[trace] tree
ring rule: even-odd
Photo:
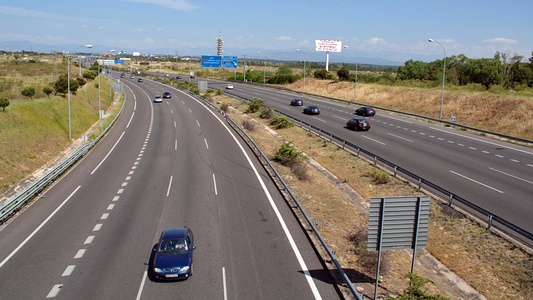
[[[291,68],[289,64],[282,64],[278,69],[276,73],[276,75],[293,75],[292,69]]]
[[[87,79],[88,80],[94,80],[98,74],[98,72],[96,71],[89,70],[91,71],[85,71],[83,74],[83,78]]]
[[[28,97],[32,100],[32,98],[35,94],[35,89],[32,87],[27,87],[23,89],[21,93],[23,96]]]
[[[76,80],[79,86],[80,87],[84,86],[87,82],[85,79],[81,78],[76,78]]]
[[[61,75],[56,82],[55,81],[54,87],[56,91],[56,94],[59,93],[67,94],[68,90],[68,85],[67,76],[65,75]],[[70,81],[70,91],[75,94],[77,90],[79,87],[78,81],[76,80],[71,78]]]
[[[8,99],[4,98],[0,98],[0,107],[2,107],[3,111],[4,112],[5,112],[5,108],[10,105],[10,101]]]
[[[343,66],[337,71],[337,77],[338,75],[339,79],[345,81],[350,80],[350,74],[348,70]]]
[[[43,89],[43,93],[45,93],[49,98],[49,96],[53,91],[53,89],[49,87],[44,87]]]

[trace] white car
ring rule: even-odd
[[[233,89],[233,85],[232,84],[228,84],[226,87],[226,89]]]
[[[159,103],[163,102],[163,99],[161,95],[156,95],[154,99],[154,103]]]

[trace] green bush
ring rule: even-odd
[[[294,125],[293,122],[291,122],[289,118],[285,116],[277,116],[272,119],[271,124],[272,125],[276,126],[276,129],[289,128],[293,126]]]
[[[23,96],[28,97],[31,99],[32,99],[32,98],[35,94],[35,89],[32,87],[27,87],[23,89],[21,93]]]
[[[265,101],[261,99],[257,98],[254,98],[254,100],[248,103],[248,106],[246,110],[246,113],[254,113],[258,112],[262,108]]]
[[[412,273],[407,274],[403,277],[410,279],[409,287],[405,289],[403,294],[399,297],[392,297],[388,296],[386,300],[391,300],[395,299],[400,300],[446,300],[450,299],[441,295],[432,295],[427,291],[423,288],[426,283],[431,282],[429,279],[426,279]]]
[[[390,182],[391,178],[390,179],[390,174],[382,170],[376,168],[373,173],[372,175],[373,181],[377,184],[385,184]]]
[[[280,149],[276,152],[274,160],[280,162],[282,165],[291,167],[298,163],[301,159],[301,154],[300,152],[295,146],[288,142],[287,142],[282,145],[281,145]]]
[[[274,115],[274,109],[272,108],[266,107],[262,107],[260,111],[259,117],[263,119],[271,119]]]

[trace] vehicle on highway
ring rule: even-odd
[[[156,95],[154,98],[154,103],[159,103],[163,102],[162,96],[160,95]]]
[[[374,116],[376,113],[375,109],[372,107],[368,106],[364,106],[355,110],[355,114],[357,115],[364,116]]]
[[[131,74],[130,79],[134,79],[135,77],[136,76],[132,75]]]
[[[120,75],[120,78],[124,78],[125,76],[124,72],[123,74],[122,72]]]
[[[318,107],[316,106],[306,106],[303,111],[305,114],[314,115],[319,115],[320,113],[320,111]]]
[[[176,75],[176,79],[182,79],[182,77],[178,75],[177,77]]]
[[[233,85],[232,84],[228,84],[226,87],[226,89],[233,89]]]
[[[293,106],[303,106],[303,102],[302,99],[298,98],[295,98],[291,100],[290,105]]]
[[[167,228],[163,230],[157,244],[154,246],[153,251],[154,252],[152,264],[153,268],[153,274],[156,279],[168,280],[183,279],[189,278],[193,273],[193,253],[196,248],[194,245],[194,239],[192,231],[186,227],[181,227],[179,228]]]
[[[356,130],[360,130],[367,131],[369,130],[371,126],[369,122],[364,118],[353,118],[346,123],[346,127],[349,129]]]
[[[142,78],[138,78],[137,82],[143,82],[143,79]]]
[[[167,91],[166,91],[162,94],[162,98],[171,98],[171,93]]]

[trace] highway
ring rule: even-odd
[[[406,169],[450,191],[528,231],[533,233],[533,149],[438,125],[378,110],[376,116],[367,118],[373,127],[367,132],[355,132],[345,128],[346,121],[355,116],[354,111],[358,106],[332,102],[290,92],[263,88],[241,83],[233,83],[235,89],[224,92],[248,99],[259,98],[266,101],[265,105],[322,129],[373,153]],[[302,110],[306,105],[317,105],[322,112],[317,116],[303,115]],[[305,106],[290,106],[290,100],[295,97],[302,98]],[[224,89],[225,83],[210,79],[210,87]]]
[[[121,80],[125,83],[126,103],[122,116],[107,136],[72,170],[14,218],[0,228],[0,265],[1,299],[224,299],[341,299],[331,277],[316,253],[307,236],[267,174],[244,143],[226,125],[221,117],[201,103],[175,89],[147,79],[142,82],[127,78]],[[197,249],[194,253],[194,274],[189,280],[174,282],[155,282],[149,272],[151,251],[163,228],[186,226],[193,230]],[[169,90],[173,97],[160,103],[152,103],[153,96]]]

